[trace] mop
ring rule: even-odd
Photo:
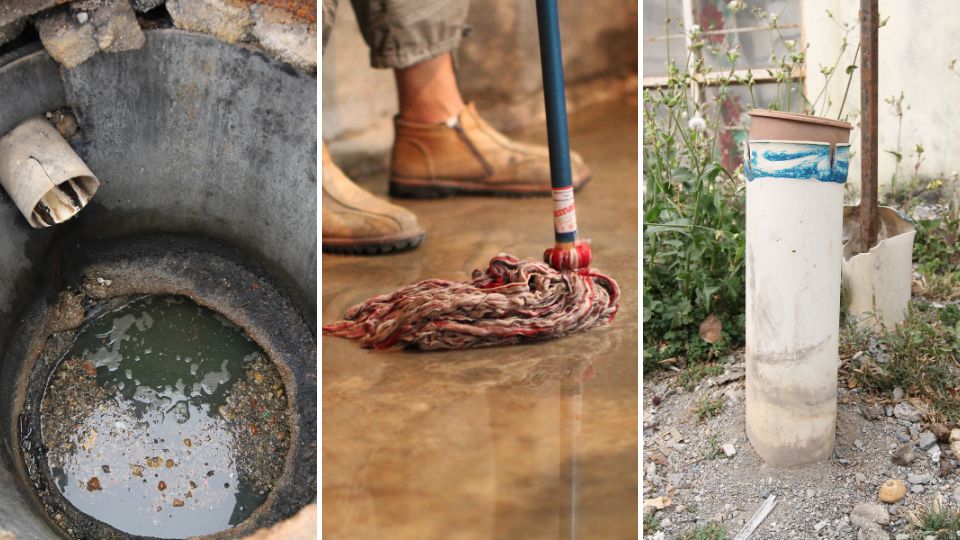
[[[589,268],[592,258],[589,242],[578,240],[570,158],[558,19],[556,0],[536,0],[544,86],[553,205],[555,245],[544,252],[543,262],[531,258],[521,259],[504,253],[494,257],[486,269],[476,269],[470,282],[428,279],[370,299],[348,310],[343,320],[323,327],[324,334],[357,340],[364,348],[437,350],[506,345],[556,338],[611,323],[619,306],[619,287],[612,278]]]

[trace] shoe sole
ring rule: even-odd
[[[526,186],[511,186],[507,185],[493,189],[481,182],[470,184],[465,182],[449,181],[437,181],[422,179],[409,179],[405,178],[401,180],[391,178],[389,185],[389,196],[396,198],[421,199],[434,199],[447,198],[455,196],[483,196],[521,198],[551,196],[551,190],[544,190],[530,189]],[[588,183],[592,176],[587,176],[579,184],[574,187],[574,192],[578,191]]]
[[[338,239],[323,239],[322,244],[322,252],[341,255],[383,255],[410,250],[420,245],[426,237],[426,232],[411,237],[396,239],[377,239],[357,241]]]

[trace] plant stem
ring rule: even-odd
[[[841,119],[844,107],[853,78],[853,73],[857,70],[855,69],[848,74],[848,80],[842,102],[841,102],[839,111],[837,119]],[[859,42],[854,54],[854,62],[857,62],[860,48]]]

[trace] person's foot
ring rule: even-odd
[[[390,196],[401,197],[428,198],[456,195],[481,195],[514,196],[547,195],[551,193],[551,180],[548,151],[546,147],[512,141],[489,125],[480,117],[472,103],[466,106],[456,118],[456,122],[433,124],[417,123],[397,117],[395,121],[395,140],[391,159]],[[578,188],[589,180],[591,173],[578,153],[570,152],[574,189]]]
[[[351,254],[381,254],[413,248],[421,243],[426,235],[411,212],[376,197],[353,183],[333,162],[324,144],[322,150],[322,248],[324,252]]]

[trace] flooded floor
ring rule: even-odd
[[[512,347],[437,353],[376,352],[360,349],[354,341],[323,337],[323,534],[334,539],[633,538],[637,530],[638,297],[637,292],[637,109],[635,101],[586,109],[571,117],[571,144],[593,169],[593,180],[575,197],[581,237],[591,239],[595,266],[617,280],[623,292],[620,311],[612,325],[555,341]],[[413,252],[379,257],[323,256],[323,324],[340,319],[347,308],[370,297],[428,277],[465,280],[501,250],[522,257],[539,257],[552,243],[552,206],[549,199],[456,198],[430,201],[394,201],[414,211],[429,234],[424,244]],[[387,191],[383,176],[357,182],[380,196]],[[546,144],[543,129],[517,134],[520,139]]]
[[[60,493],[81,511],[126,533],[163,538],[179,538],[224,530],[245,520],[264,500],[281,471],[288,433],[287,406],[277,371],[254,342],[228,320],[181,297],[147,297],[101,316],[84,327],[52,378],[41,403],[41,427],[49,471]]]

